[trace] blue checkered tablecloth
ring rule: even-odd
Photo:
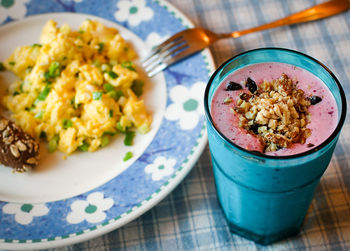
[[[262,246],[230,233],[217,200],[209,152],[207,147],[198,162],[190,173],[180,185],[168,196],[155,207],[137,219],[121,228],[95,239],[71,246],[59,248],[51,250],[204,250],[350,250],[350,123],[347,119],[330,165],[323,177],[315,195],[303,226],[299,235],[268,246]],[[232,56],[243,51],[259,47],[278,46],[298,50],[317,58],[331,69],[339,79],[343,86],[348,98],[350,93],[350,11],[324,20],[306,24],[284,27],[248,35],[241,38],[221,41],[212,46],[211,50],[217,66]],[[324,1],[305,0],[171,0],[170,2],[182,11],[198,26],[218,32],[225,32],[247,28],[282,17]]]

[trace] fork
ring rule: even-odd
[[[175,63],[207,47],[218,40],[228,38],[237,38],[243,35],[272,28],[294,24],[312,21],[328,17],[350,9],[350,1],[346,0],[331,0],[321,4],[319,4],[281,19],[252,28],[229,33],[217,34],[209,30],[201,28],[195,28],[187,29],[175,34],[165,41],[152,49],[148,56],[141,60],[142,65],[149,77],[152,77],[170,65]]]

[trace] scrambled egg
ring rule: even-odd
[[[143,82],[140,78],[132,62],[136,55],[133,49],[121,36],[116,29],[107,27],[97,21],[87,20],[82,23],[78,31],[73,31],[67,24],[57,28],[55,21],[49,20],[44,27],[38,44],[18,47],[4,63],[5,67],[17,75],[19,80],[10,85],[8,94],[3,99],[3,103],[12,113],[12,117],[21,128],[36,138],[45,138],[49,143],[49,151],[51,152],[57,149],[69,155],[78,149],[92,152],[109,143],[109,137],[119,132],[128,132],[136,128],[140,133],[145,133],[149,130],[152,118],[147,112],[143,101],[140,97],[142,93]]]

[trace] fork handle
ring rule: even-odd
[[[235,31],[231,33],[222,34],[218,34],[219,38],[236,38],[241,36],[247,34],[254,32],[278,27],[288,25],[307,22],[316,20],[324,18],[340,13],[349,9],[350,7],[350,0],[330,0],[330,1],[323,3],[301,11],[281,19],[255,27],[239,31]]]

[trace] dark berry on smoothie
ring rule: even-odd
[[[238,83],[231,81],[229,81],[226,86],[226,91],[229,91],[240,90],[244,88]]]
[[[309,96],[309,100],[312,106],[313,105],[314,105],[322,101],[322,98],[318,96],[311,96],[310,98]]]
[[[255,93],[257,90],[257,86],[254,80],[253,80],[249,77],[248,76],[246,83],[246,85],[245,85],[251,93]]]

